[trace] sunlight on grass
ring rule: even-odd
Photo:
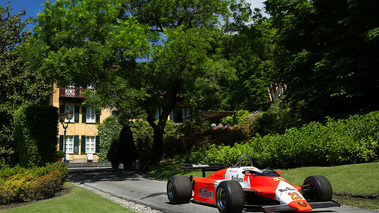
[[[98,195],[88,190],[73,186],[71,183],[65,183],[65,187],[71,187],[72,189],[71,193],[55,198],[34,203],[2,211],[3,212],[15,213],[36,212],[52,212],[57,213],[62,212],[81,213],[81,212],[85,213],[89,212],[93,213],[102,212],[114,212],[133,213],[133,211],[129,210]]]
[[[379,196],[379,183],[378,179],[379,175],[379,163],[363,163],[361,164],[354,164],[337,166],[327,167],[306,167],[298,168],[287,170],[283,170],[282,176],[286,178],[289,182],[294,184],[301,185],[306,177],[313,175],[322,175],[328,178],[333,188],[334,193],[339,194],[355,195],[364,196]]]

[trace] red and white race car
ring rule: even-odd
[[[198,178],[194,178],[186,176],[173,176],[168,180],[167,187],[167,196],[171,204],[187,203],[191,200],[196,203],[215,205],[221,213],[229,213],[242,212],[245,207],[259,207],[266,212],[273,212],[288,211],[299,212],[310,211],[315,208],[322,208],[340,206],[340,204],[332,200],[332,188],[328,179],[323,176],[319,175],[307,177],[302,186],[293,185],[288,182],[281,176],[281,171],[276,172],[270,169],[261,170],[253,166],[250,156],[245,154],[241,156],[240,160],[235,166],[217,171],[206,177],[204,171],[215,166],[215,164],[188,164],[184,166],[190,169],[203,169],[203,177]],[[241,166],[241,163],[246,157],[248,162],[245,166]]]

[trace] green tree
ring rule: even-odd
[[[16,159],[14,135],[13,118],[12,114],[16,109],[23,104],[39,104],[43,102],[51,92],[51,86],[39,75],[29,70],[25,70],[24,64],[20,60],[20,54],[19,45],[23,43],[30,34],[30,31],[23,31],[30,18],[24,21],[20,18],[26,14],[25,10],[20,11],[18,14],[11,16],[12,11],[8,2],[5,8],[0,6],[0,94],[0,163],[1,167],[8,165],[12,165],[16,163]]]
[[[203,0],[199,1],[187,0],[170,1],[115,0],[111,2],[96,0],[59,0],[53,4],[46,2],[44,9],[35,21],[36,25],[33,38],[23,48],[36,50],[34,54],[25,54],[25,59],[30,69],[37,70],[51,80],[58,80],[61,85],[71,82],[81,85],[95,84],[96,93],[87,92],[86,104],[100,107],[115,106],[120,110],[121,116],[128,120],[132,118],[145,118],[154,129],[154,140],[153,147],[155,151],[153,161],[158,161],[162,159],[163,146],[162,141],[165,125],[172,109],[180,102],[190,103],[195,106],[199,106],[212,97],[219,88],[219,82],[223,79],[230,79],[234,77],[234,70],[223,56],[220,46],[221,38],[223,34],[220,27],[220,17],[228,18],[230,15],[229,6],[234,4],[234,0]],[[157,109],[161,109],[159,116],[158,123],[154,123]],[[143,63],[137,63],[138,59],[145,59]]]
[[[243,109],[252,111],[261,110],[267,110],[271,103],[269,98],[268,87],[270,84],[281,83],[272,77],[275,70],[272,64],[273,56],[273,52],[275,48],[275,43],[273,39],[275,35],[276,31],[265,18],[260,17],[251,24],[239,26],[237,33],[224,37],[225,52],[231,62],[232,66],[236,69],[237,81],[229,81],[223,94],[227,97],[222,102],[227,110],[238,110]],[[255,12],[255,16],[259,15]]]
[[[304,121],[323,119],[327,115],[334,116],[364,110],[371,110],[379,108],[373,99],[379,86],[378,82],[379,78],[377,59],[379,55],[377,50],[379,46],[378,31],[379,5],[378,1],[360,0],[338,0],[334,1],[326,0],[266,0],[266,10],[271,16],[273,26],[278,29],[277,39],[279,48],[276,59],[276,66],[281,68],[279,77],[288,85],[287,98],[297,111],[301,111]],[[301,103],[302,108],[296,108]]]

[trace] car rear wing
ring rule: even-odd
[[[180,166],[181,170],[197,170],[201,169],[202,171],[202,176],[205,177],[205,171],[214,171],[222,169],[226,168],[225,167],[224,165],[217,163],[211,163],[207,164],[181,164]]]

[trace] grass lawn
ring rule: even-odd
[[[3,210],[0,212],[13,213],[38,212],[52,212],[57,213],[62,212],[81,213],[81,212],[85,213],[89,212],[93,213],[102,212],[115,212],[132,213],[134,212],[108,200],[88,190],[80,188],[75,186],[70,183],[65,183],[65,187],[73,188],[72,189],[71,193],[58,197],[51,199],[45,200],[14,208]]]
[[[333,199],[344,205],[368,209],[379,209],[379,162],[373,163],[354,164],[328,167],[304,167],[287,170],[283,170],[282,176],[291,183],[298,185],[301,185],[306,177],[313,175],[322,175],[328,178],[332,186],[334,195]]]
[[[296,185],[301,185],[306,177],[313,175],[322,175],[328,178],[332,186],[334,194],[333,199],[344,205],[361,208],[370,209],[379,209],[379,162],[373,163],[354,164],[328,167],[304,167],[292,169],[284,169],[282,175],[289,182]],[[174,159],[173,161],[167,162],[163,162],[159,165],[153,168],[151,175],[158,179],[167,180],[170,176],[177,175],[192,175],[195,177],[201,177],[202,175],[200,170],[181,173],[180,168],[180,164],[185,163],[178,159]],[[210,175],[212,171],[207,171],[205,175]]]

